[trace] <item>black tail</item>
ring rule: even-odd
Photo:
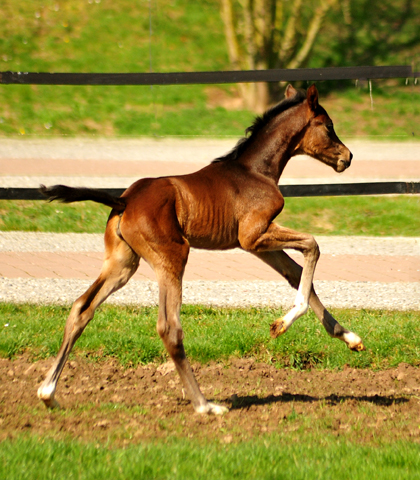
[[[114,196],[104,191],[95,189],[80,187],[82,188],[75,188],[62,185],[55,185],[47,188],[45,185],[40,185],[40,192],[51,201],[57,200],[64,203],[68,203],[84,201],[88,200],[103,204],[120,212],[124,211],[126,206],[126,202],[124,198]]]

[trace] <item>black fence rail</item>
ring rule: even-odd
[[[343,196],[366,195],[408,194],[420,194],[420,182],[377,182],[373,183],[355,183],[333,184],[286,185],[280,185],[279,188],[284,197],[304,197],[327,196]],[[45,198],[37,188],[0,188],[0,200],[45,200]],[[122,188],[103,188],[98,190],[103,191],[115,196],[119,196],[126,190]]]
[[[0,84],[68,85],[173,85],[238,83],[261,82],[344,80],[369,79],[404,78],[419,77],[420,72],[413,72],[412,66],[375,66],[345,67],[259,70],[241,71],[188,72],[154,73],[62,73],[0,72]]]
[[[44,73],[22,72],[0,72],[0,84],[43,85],[173,85],[239,83],[258,82],[345,80],[367,79],[414,78],[420,77],[420,72],[413,71],[411,66],[402,65],[398,66],[377,66],[341,67],[310,69],[280,69],[241,71],[196,72],[148,73]],[[420,194],[420,182],[376,182],[374,183],[316,184],[312,185],[283,185],[279,187],[284,197],[371,195],[402,194]],[[44,198],[37,188],[0,188],[0,200],[40,200]],[[99,189],[120,196],[125,189]]]

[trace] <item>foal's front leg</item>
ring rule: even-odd
[[[323,325],[327,332],[331,337],[336,338],[346,343],[351,350],[358,351],[366,350],[359,336],[343,327],[328,311],[321,302],[313,287],[312,288],[309,299],[309,303],[314,312]],[[253,254],[269,265],[286,279],[293,288],[298,289],[302,272],[302,267],[295,262],[286,252],[280,251],[275,252],[257,252]]]
[[[268,229],[262,234],[257,236],[251,232],[246,232],[240,240],[242,248],[256,255],[266,252],[277,252],[287,248],[294,249],[303,253],[304,257],[304,264],[297,288],[297,293],[294,304],[290,311],[271,325],[270,334],[274,338],[286,332],[291,325],[300,317],[306,313],[309,307],[309,302],[315,269],[320,254],[317,243],[312,235],[297,232],[287,228],[271,223]]]

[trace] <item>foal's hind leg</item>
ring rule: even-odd
[[[111,294],[125,285],[138,268],[139,258],[127,244],[116,235],[115,230],[111,230],[110,220],[105,237],[106,245],[105,259],[99,277],[85,293],[74,303],[66,323],[62,345],[53,364],[44,381],[38,389],[38,396],[48,408],[60,407],[54,397],[58,380],[72,348],[93,316],[96,309]]]
[[[341,326],[322,304],[317,295],[312,285],[309,301],[311,307],[329,335],[334,338],[337,338],[345,342],[350,349],[356,351],[361,351],[365,349],[361,339],[359,336]],[[302,272],[302,267],[298,264],[283,251],[277,251],[273,252],[259,252],[253,254],[272,267],[275,270],[285,277],[293,288],[297,289],[299,285]],[[287,329],[280,333],[284,333]]]

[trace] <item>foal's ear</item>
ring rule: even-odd
[[[285,98],[288,99],[293,97],[298,93],[296,89],[290,84],[288,84],[285,91]]]
[[[309,107],[312,111],[315,111],[319,105],[318,102],[318,91],[315,85],[316,84],[312,84],[307,91],[307,99]]]

